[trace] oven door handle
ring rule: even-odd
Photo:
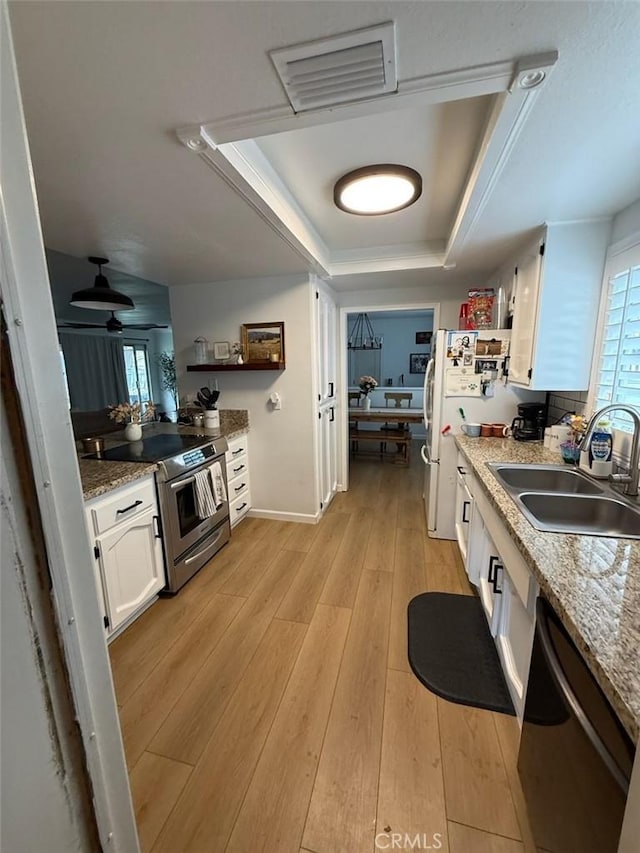
[[[179,488],[195,481],[195,476],[190,477],[181,479],[178,481],[170,483],[170,486],[172,490]]]
[[[210,552],[217,543],[224,531],[224,529],[219,529],[215,534],[212,540],[205,548],[188,558],[184,562],[185,566],[186,566],[201,558],[203,556]]]

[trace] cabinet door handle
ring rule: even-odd
[[[240,448],[232,452],[232,456],[235,456],[240,454],[244,452],[244,448]]]
[[[494,563],[499,559],[495,556],[490,556],[489,560],[488,583],[493,584],[494,582],[493,573],[494,575]]]
[[[462,522],[465,523],[469,523],[469,519],[466,515],[466,510],[470,507],[471,503],[470,501],[463,501],[462,516]]]
[[[465,476],[467,472],[466,471],[463,467],[458,465],[457,468],[457,469],[461,476]]]
[[[245,488],[246,484],[244,482],[237,487],[234,487],[234,491],[237,492],[241,491]]]
[[[503,565],[499,561],[499,557],[492,557],[490,562],[493,561],[493,575],[491,578],[491,567],[490,570],[490,574],[489,581],[493,587],[494,594],[502,594],[503,590],[498,587],[498,571],[503,570]]]
[[[331,397],[335,396],[334,395],[334,383],[335,382],[331,381],[327,384],[329,384],[329,392],[328,396]]]
[[[330,422],[334,422],[335,420],[335,410],[333,406],[331,407],[330,408]]]
[[[136,500],[134,503],[122,509],[118,509],[116,512],[116,515],[126,513],[135,508],[144,502],[141,500]]]
[[[238,513],[242,511],[247,505],[247,503],[245,502],[238,507],[236,507],[236,512]]]
[[[162,537],[161,526],[159,516],[155,515],[153,517],[154,528],[154,532],[155,538],[161,539]]]
[[[244,469],[244,467],[246,466],[242,465],[232,469],[234,474],[236,474]]]

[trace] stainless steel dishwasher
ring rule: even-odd
[[[618,846],[635,749],[610,705],[556,614],[544,599],[538,599],[536,631],[526,700],[518,766],[537,850],[551,853],[616,853]]]

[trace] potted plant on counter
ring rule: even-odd
[[[131,403],[127,402],[118,404],[110,407],[109,418],[115,422],[121,424],[126,424],[124,431],[124,436],[129,441],[137,441],[142,439],[142,422],[155,420],[155,407],[154,403],[149,401],[145,403],[143,409],[140,403]]]

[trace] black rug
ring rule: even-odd
[[[436,694],[453,702],[513,715],[515,714],[496,648],[480,600],[475,596],[433,592],[419,595],[412,599],[408,606],[408,654],[411,668],[420,681]]]

